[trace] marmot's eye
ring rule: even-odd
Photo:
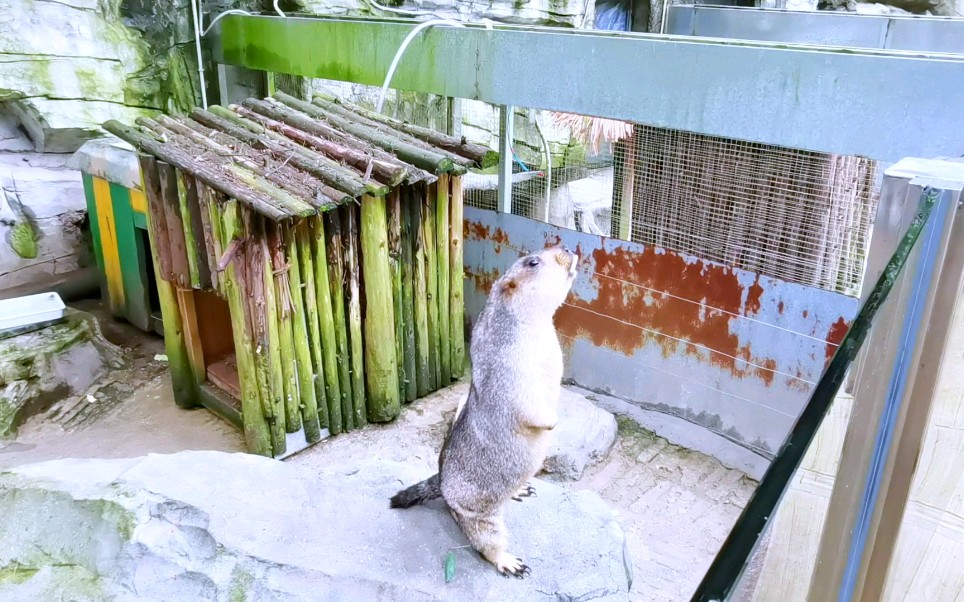
[[[538,258],[531,258],[525,263],[530,267],[537,267],[540,263],[540,259]]]

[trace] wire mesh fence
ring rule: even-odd
[[[853,295],[860,289],[866,248],[878,197],[877,164],[870,160],[754,143],[623,122],[518,107],[513,113],[512,168],[512,213],[567,228],[662,247],[797,283]],[[443,97],[389,89],[383,111],[394,117],[499,150],[499,108],[479,101]],[[498,206],[498,169],[494,167],[465,176],[465,204],[494,211]],[[311,80],[309,90],[344,98],[373,109],[381,92],[378,87],[324,80]]]

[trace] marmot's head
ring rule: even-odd
[[[564,301],[571,287],[577,270],[579,256],[563,245],[556,245],[518,259],[494,284],[489,298],[527,311],[546,312],[551,316]]]

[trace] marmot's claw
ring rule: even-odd
[[[523,497],[537,497],[536,489],[532,485],[528,483],[522,488],[510,499],[521,502]]]
[[[518,558],[510,555],[507,555],[506,561],[497,564],[497,569],[504,577],[508,578],[510,575],[519,578],[524,578],[526,576],[531,574],[531,569]]]

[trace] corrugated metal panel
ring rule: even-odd
[[[782,441],[856,313],[859,301],[846,296],[790,283],[664,249],[561,229],[519,216],[466,207],[465,239],[466,311],[472,320],[477,315],[494,280],[521,254],[562,240],[582,256],[582,270],[565,305],[558,311],[556,322],[567,358],[566,376],[581,385],[685,418],[728,437],[765,456],[772,455]]]

